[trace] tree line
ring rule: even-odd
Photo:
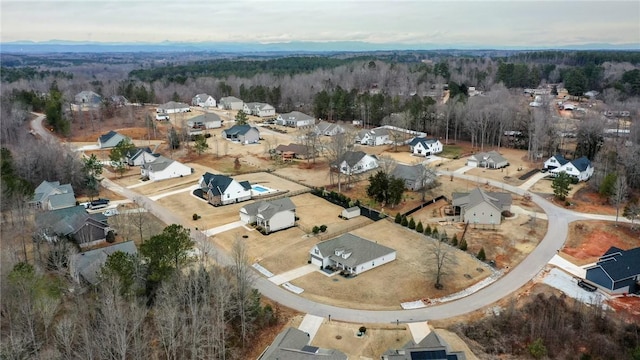
[[[69,80],[73,79],[73,74],[58,70],[39,70],[34,67],[9,67],[4,66],[0,67],[1,81],[11,83],[21,80],[43,79],[48,77],[65,79]]]

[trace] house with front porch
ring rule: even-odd
[[[315,118],[313,117],[298,111],[291,111],[293,112],[283,114],[279,114],[276,120],[277,124],[296,128],[300,127],[304,127],[311,126],[315,125]]]
[[[467,161],[467,166],[479,167],[492,169],[496,169],[503,168],[509,165],[508,160],[495,150],[487,152],[481,152],[470,156]]]
[[[502,218],[502,211],[511,211],[512,198],[511,194],[507,193],[491,192],[486,192],[478,187],[467,193],[452,193],[452,205],[454,208],[454,214],[459,214],[460,221],[472,224],[479,224],[500,225]]]
[[[275,116],[275,108],[269,104],[265,103],[255,102],[245,103],[242,110],[248,115],[251,115],[261,117],[271,117]]]
[[[345,271],[353,275],[357,275],[390,262],[396,259],[396,251],[390,248],[354,235],[347,233],[336,238],[321,242],[313,246],[310,251],[310,259],[311,263],[322,268],[329,266],[341,270]]]
[[[331,164],[334,171],[339,171],[347,175],[352,175],[362,173],[379,167],[378,160],[374,155],[369,155],[361,151],[347,151],[341,158]]]
[[[187,176],[194,172],[192,168],[177,161],[162,156],[158,156],[151,162],[141,164],[141,176],[152,181],[156,181],[179,177]]]
[[[243,100],[237,98],[232,96],[226,96],[228,97],[223,97],[219,100],[218,105],[217,105],[219,109],[230,110],[243,110],[244,104]]]
[[[414,155],[423,156],[427,156],[440,153],[443,151],[443,145],[438,139],[432,138],[428,138],[416,137],[409,142],[410,152]]]
[[[263,233],[267,234],[276,231],[292,227],[295,225],[295,205],[288,197],[269,201],[261,201],[246,205],[240,209],[239,213],[241,222],[249,225],[254,224],[262,229]]]
[[[544,162],[543,168],[548,170],[552,170],[563,166],[569,162],[570,161],[565,158],[561,154],[552,155],[549,159]]]
[[[202,197],[214,206],[225,205],[249,200],[252,198],[250,182],[246,181],[239,182],[225,175],[215,174],[207,172],[199,179],[199,185]]]
[[[591,162],[587,157],[583,156],[583,157],[570,161],[559,167],[555,168],[550,171],[554,176],[562,172],[566,173],[579,181],[586,181],[592,176],[594,172],[594,168]]]

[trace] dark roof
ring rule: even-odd
[[[561,165],[563,165],[569,162],[564,156],[560,154],[555,154],[554,157],[558,162]]]
[[[423,339],[417,344],[412,340],[406,343],[401,350],[388,350],[383,354],[382,358],[386,360],[466,360],[466,354],[462,351],[452,351],[444,339],[443,339],[433,331],[432,331]]]
[[[152,150],[148,147],[136,147],[128,150],[124,155],[127,158],[131,159],[135,157],[140,153],[142,152],[146,152],[150,154],[152,153]]]
[[[106,247],[80,253],[73,255],[75,259],[75,269],[86,281],[92,284],[97,284],[99,279],[99,274],[109,255],[119,251],[129,254],[137,254],[137,248],[132,240],[125,242],[116,244]]]
[[[257,132],[259,130],[258,129],[245,124],[246,125],[235,125],[225,131],[225,134],[230,135],[243,135],[245,134],[252,129],[256,129]]]
[[[438,140],[434,138],[418,137],[414,137],[409,144],[410,146],[414,146],[420,143],[421,143],[426,146],[428,144],[432,144],[438,141]]]
[[[342,157],[342,158],[337,161],[336,165],[340,164],[344,161],[351,167],[355,166],[363,157],[367,155],[367,154],[361,151],[347,151]]]
[[[391,175],[396,178],[406,180],[410,180],[415,181],[419,179],[422,175],[424,169],[424,165],[418,164],[414,165],[410,165],[398,164],[394,169]]]
[[[102,214],[88,214],[83,205],[39,213],[36,216],[36,224],[39,229],[46,230],[45,232],[49,235],[57,234],[58,235],[68,235],[76,232],[89,221],[93,222],[94,224],[106,227],[106,217]]]
[[[624,251],[614,247],[611,247],[600,259],[596,265],[601,267],[614,281],[620,281],[640,274],[640,247],[639,247]]]
[[[275,150],[277,151],[275,152],[292,152],[296,154],[306,155],[310,153],[311,153],[311,151],[310,147],[302,144],[290,143],[291,144],[287,145],[282,144],[277,146]]]
[[[252,216],[261,215],[262,218],[266,219],[270,219],[276,214],[283,211],[294,210],[296,208],[292,201],[287,197],[283,198],[269,201],[263,201],[250,204],[243,207],[246,213]]]
[[[104,143],[106,142],[116,135],[118,135],[118,133],[112,130],[107,133],[100,136],[99,139],[100,143]]]
[[[216,195],[222,195],[234,180],[228,176],[217,174],[212,174],[208,172],[203,175],[203,179],[208,188]],[[249,190],[252,187],[248,181],[244,181],[239,183],[245,190]]]
[[[584,156],[579,158],[572,161],[573,166],[577,168],[581,172],[586,170],[591,164],[591,163],[587,157]]]

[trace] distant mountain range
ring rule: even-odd
[[[70,52],[95,53],[112,52],[215,52],[232,53],[239,52],[243,53],[258,52],[354,52],[424,50],[553,50],[631,50],[640,51],[640,44],[620,44],[594,43],[575,45],[541,46],[498,46],[470,44],[411,44],[389,43],[382,44],[354,41],[316,42],[299,41],[276,43],[244,43],[222,42],[171,42],[167,41],[158,43],[132,42],[92,42],[57,40],[51,40],[42,42],[20,41],[0,43],[0,53],[47,53]]]

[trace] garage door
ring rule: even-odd
[[[323,263],[321,258],[318,258],[314,256],[311,256],[311,261],[313,265],[322,266],[322,262]]]
[[[467,166],[479,167],[478,166],[478,162],[475,160],[468,160],[467,162]]]

